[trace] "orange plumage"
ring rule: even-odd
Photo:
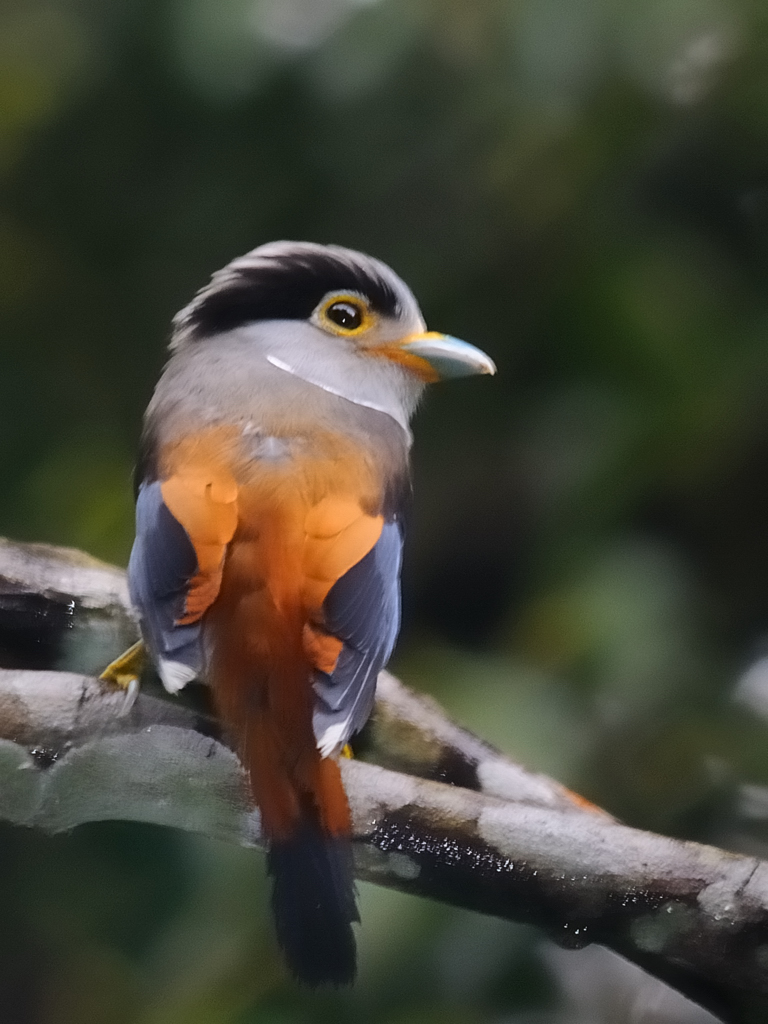
[[[163,499],[189,536],[198,558],[198,572],[191,582],[181,624],[197,621],[206,613],[205,630],[211,653],[210,675],[216,703],[248,772],[252,796],[261,813],[264,832],[271,840],[289,840],[305,817],[315,818],[324,833],[335,836],[351,834],[349,809],[336,762],[320,756],[312,726],[313,670],[332,671],[342,643],[323,631],[322,604],[333,584],[372,549],[381,534],[383,518],[369,512],[380,504],[381,483],[371,461],[349,442],[332,434],[316,436],[306,454],[271,461],[250,459],[241,429],[214,427],[166,448],[161,454]]]

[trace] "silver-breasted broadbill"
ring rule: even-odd
[[[426,384],[447,377],[495,372],[493,362],[479,350],[450,336],[428,332],[413,293],[391,269],[375,259],[340,247],[278,241],[260,247],[222,268],[175,318],[168,362],[147,409],[137,484],[136,537],[129,565],[130,591],[140,616],[143,638],[166,689],[175,693],[196,677],[211,685],[215,706],[243,762],[267,844],[277,936],[293,974],[309,985],[350,983],[355,975],[354,923],[358,918],[352,868],[350,812],[337,759],[340,750],[369,718],[378,674],[390,658],[399,628],[403,509],[409,493],[410,418]]]

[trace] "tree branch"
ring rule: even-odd
[[[448,720],[436,704],[409,691],[388,674],[381,675],[375,718],[361,753],[378,764],[354,760],[342,766],[353,815],[358,877],[409,892],[543,927],[558,942],[575,948],[595,941],[610,947],[732,1022],[763,1020],[768,1006],[768,863],[628,828],[574,796],[553,780],[526,771]],[[136,637],[121,573],[75,552],[0,543],[0,654],[10,668],[0,671],[0,818],[57,833],[88,821],[123,819],[167,825],[251,846],[260,843],[259,815],[249,807],[241,768],[208,714],[144,692],[134,701],[86,674],[64,671],[102,656],[102,663]]]
[[[0,538],[0,650],[4,667],[67,670],[97,674],[114,657],[138,639],[138,628],[131,609],[124,572],[75,550],[39,544],[19,544]],[[378,682],[375,712],[360,745],[363,757],[393,770],[468,788],[506,799],[555,808],[588,807],[592,812],[606,814],[550,778],[530,771],[502,755],[498,750],[452,722],[435,701],[406,689],[391,673],[381,672]],[[211,722],[210,731],[217,733],[215,722]]]

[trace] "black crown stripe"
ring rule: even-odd
[[[376,271],[375,267],[345,260],[331,253],[304,253],[297,255],[274,257],[260,260],[250,267],[246,265],[231,267],[202,291],[184,313],[182,327],[192,337],[204,337],[228,331],[251,322],[269,320],[303,320],[308,319],[323,297],[330,292],[358,292],[368,299],[374,311],[385,316],[396,316],[399,311],[398,297],[393,286]]]

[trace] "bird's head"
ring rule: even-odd
[[[478,348],[447,335],[428,331],[415,297],[406,284],[385,264],[361,253],[336,246],[284,241],[266,244],[224,266],[175,318],[171,349],[180,353],[201,342],[234,334],[278,368],[358,403],[388,408],[394,401],[407,421],[425,385],[445,378],[496,373],[493,361]]]

